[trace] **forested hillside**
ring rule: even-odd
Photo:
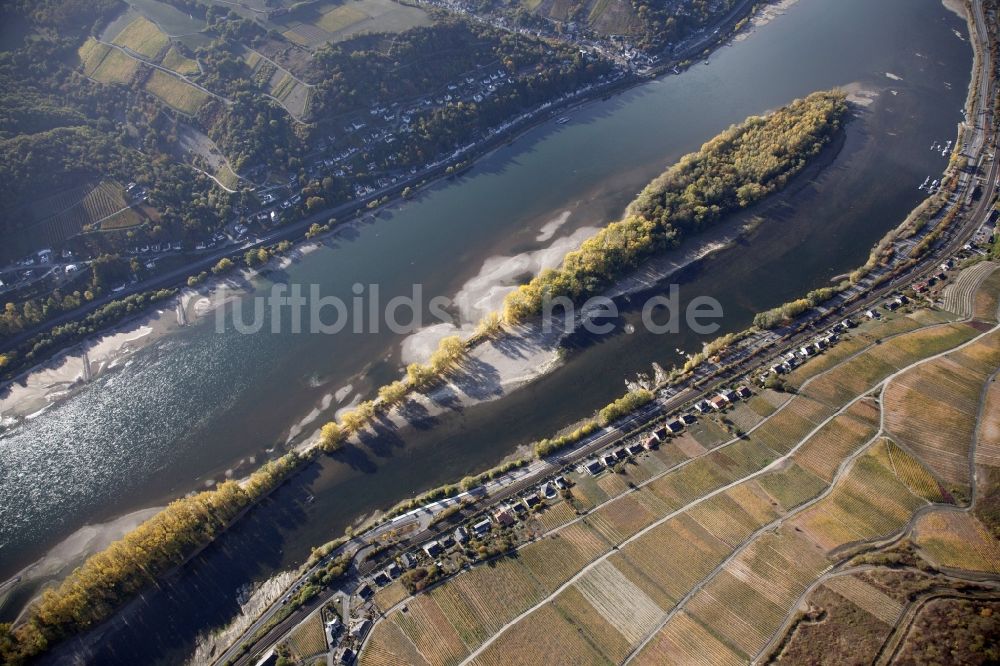
[[[191,40],[175,38],[123,0],[21,0],[0,6],[0,19],[8,26],[0,50],[0,231],[9,241],[0,254],[0,267],[45,248],[72,251],[73,261],[120,256],[127,268],[114,285],[87,279],[35,281],[25,269],[3,279],[25,285],[7,293],[0,322],[0,336],[13,335],[101,296],[106,288],[147,277],[158,265],[137,257],[142,248],[194,249],[225,230],[270,220],[267,209],[284,200],[277,225],[348,202],[486,138],[508,119],[612,73],[612,64],[574,48],[510,32],[444,12],[420,13],[421,21],[397,32],[374,32],[308,45],[292,42],[280,24],[193,1],[180,4],[194,32]],[[275,191],[268,200],[253,191]]]
[[[641,48],[653,51],[674,45],[704,29],[736,6],[739,0],[543,0],[521,1],[498,0],[496,5],[509,11],[523,23],[530,24],[533,17],[548,19],[565,25],[567,30],[590,31],[601,37],[624,36]]]

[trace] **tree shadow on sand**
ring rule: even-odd
[[[500,373],[495,367],[477,358],[469,358],[463,363],[461,371],[453,375],[452,384],[469,397],[478,400],[485,400],[503,396]]]

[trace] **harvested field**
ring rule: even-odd
[[[604,492],[608,498],[613,498],[620,495],[629,489],[624,473],[615,473],[602,476],[597,479],[597,486]],[[626,463],[621,467],[627,471],[631,466]]]
[[[1000,313],[1000,271],[994,271],[981,285],[975,294],[973,308],[973,317],[979,321],[996,322]]]
[[[985,403],[982,410],[975,453],[975,462],[979,465],[988,465],[1000,468],[1000,382],[993,381],[987,389]]]
[[[786,381],[791,385],[797,388],[801,387],[805,381],[830,369],[874,342],[871,336],[858,333],[839,341],[835,346],[810,359],[805,363],[786,375]]]
[[[139,62],[118,50],[109,47],[107,53],[90,76],[98,82],[110,84],[129,84],[138,70]]]
[[[110,41],[114,44],[124,47],[149,59],[155,61],[169,43],[168,37],[151,21],[143,17],[139,17],[130,23],[116,36]]]
[[[798,535],[784,536],[783,531],[762,533],[691,597],[684,609],[713,633],[750,659],[760,652],[784,622],[787,615],[812,581],[828,566],[823,555]]]
[[[481,566],[477,566],[453,578],[446,584],[434,589],[430,594],[453,624],[465,644],[471,648],[478,645],[495,633],[507,622],[537,602],[542,596],[542,587],[522,564],[516,559],[504,557]]]
[[[397,580],[376,592],[374,598],[376,605],[383,613],[399,602],[406,598],[409,594],[401,582]]]
[[[739,440],[715,452],[711,456],[712,460],[735,479],[759,471],[778,458],[778,454],[762,442],[751,438]]]
[[[548,507],[541,512],[537,514],[535,518],[545,531],[549,531],[559,526],[566,524],[577,517],[575,510],[569,503],[564,501]]]
[[[832,420],[806,441],[803,445],[793,456],[795,463],[828,483],[832,481],[836,471],[844,459],[874,437],[878,429],[878,409],[874,401],[864,400],[856,403],[843,413]]]
[[[939,483],[924,466],[896,444],[890,440],[883,440],[872,449],[872,453],[886,469],[890,470],[898,480],[909,488],[910,492],[931,502],[944,502],[945,498]]]
[[[903,606],[871,585],[853,576],[838,576],[830,579],[825,583],[826,587],[853,603],[884,623],[893,626],[899,619],[903,611]]]
[[[78,50],[78,55],[83,66],[83,71],[86,76],[92,76],[99,66],[104,58],[112,48],[102,43],[90,36]]]
[[[706,453],[709,450],[702,445],[690,434],[684,433],[670,442],[670,444],[664,445],[672,447],[680,451],[686,456],[690,458],[695,458]]]
[[[730,440],[732,437],[728,432],[712,419],[706,418],[701,418],[698,422],[689,427],[688,432],[693,437],[703,446],[708,449],[714,448],[725,442]]]
[[[267,92],[281,103],[290,114],[297,118],[304,116],[308,105],[310,91],[309,87],[300,82],[290,73],[284,69],[272,67],[273,72],[265,88]]]
[[[608,561],[614,565],[631,583],[637,587],[659,607],[663,609],[671,609],[678,599],[668,594],[658,585],[652,579],[648,573],[634,564],[620,552],[615,552],[608,556]]]
[[[327,42],[338,42],[361,34],[374,32],[397,33],[416,27],[430,25],[431,18],[423,9],[386,0],[348,0],[344,2],[326,2],[298,7],[295,11],[280,19],[279,25],[284,28],[283,33],[288,39],[303,46],[316,47]]]
[[[729,554],[730,548],[717,539],[688,516],[681,515],[667,521],[622,547],[620,551],[630,563],[640,570],[668,596],[678,600],[687,593]]]
[[[744,659],[685,612],[680,612],[673,617],[644,648],[637,656],[634,662],[638,666],[659,666],[663,664],[682,664],[696,666],[733,666],[746,663]]]
[[[607,661],[593,644],[587,641],[582,632],[563,617],[552,604],[547,604],[503,634],[470,663],[476,666],[509,666],[513,655],[519,655],[515,658],[517,662],[568,666],[605,665]]]
[[[958,365],[948,358],[940,358],[912,369],[892,382],[885,392],[886,427],[900,443],[905,444],[921,458],[937,476],[947,483],[962,487],[969,485],[969,459],[979,406],[979,399],[986,376],[984,368],[976,372]]]
[[[725,494],[738,503],[741,509],[754,519],[758,524],[765,524],[776,518],[781,510],[774,501],[764,490],[756,480],[748,480],[728,490]]]
[[[92,223],[103,219],[129,206],[125,198],[124,189],[119,183],[112,181],[104,181],[85,195],[81,200],[79,204],[86,216]]]
[[[727,418],[741,431],[745,432],[757,425],[765,418],[746,403],[741,403],[732,408],[727,414]]]
[[[573,585],[604,620],[610,624],[631,644],[636,644],[658,625],[664,612],[656,603],[609,562],[605,560],[598,564]]]
[[[657,517],[635,498],[632,493],[621,497],[593,512],[586,517],[585,521],[612,544],[619,544],[653,522]]]
[[[751,533],[777,517],[777,511],[772,511],[754,516],[743,510],[740,504],[729,491],[710,498],[689,510],[687,514],[710,533],[729,547],[734,549],[749,537]]]
[[[650,453],[648,465],[651,471],[655,469],[661,472],[674,467],[692,457],[697,457],[686,453],[676,444],[682,441],[685,436],[683,436],[662,445],[657,449]],[[698,443],[691,438],[695,445],[703,449]]]
[[[587,475],[583,475],[578,479],[576,484],[571,489],[571,493],[575,500],[578,507],[584,509],[589,509],[608,500],[609,496],[598,484],[596,479]]]
[[[795,396],[792,394],[778,391],[771,389],[764,389],[748,401],[749,404],[758,408],[763,416],[767,416],[774,412],[776,408],[781,406]],[[771,406],[769,407],[757,402],[758,397]]]
[[[197,62],[181,54],[176,46],[171,46],[160,64],[164,67],[185,76],[195,76],[199,74],[200,70]]]
[[[102,220],[100,224],[100,229],[104,231],[123,229],[141,225],[145,223],[146,219],[138,213],[135,209],[127,208]]]
[[[865,352],[858,356],[831,370],[811,383],[804,389],[803,393],[837,408],[841,407],[857,396],[869,391],[881,381],[897,370],[895,366],[880,360],[869,353]]]
[[[454,664],[468,654],[468,650],[462,642],[454,627],[439,606],[430,595],[422,594],[410,601],[405,612],[396,612],[391,616],[392,620],[429,664]],[[394,637],[389,630],[382,642],[392,646]],[[378,664],[378,660],[367,663]],[[374,637],[369,643],[375,643]]]
[[[898,336],[872,348],[869,352],[873,356],[893,365],[899,370],[918,361],[954,348],[975,337],[979,332],[972,326],[962,323],[952,323],[923,329]]]
[[[988,368],[994,370],[1000,366],[1000,332],[992,332],[981,339],[963,348],[948,355],[948,358],[961,366],[969,369],[976,373],[982,373],[987,376],[991,373],[984,370]]]
[[[691,616],[737,649],[749,659],[762,649],[784,620],[787,609],[776,604],[738,578],[722,571],[692,597],[685,609]]]
[[[902,528],[917,508],[926,504],[926,500],[917,497],[887,469],[880,463],[877,457],[869,453],[858,458],[848,472],[838,480],[830,494],[792,519],[788,524],[800,529],[826,551],[832,551],[846,544],[886,537]]]
[[[828,406],[804,396],[797,396],[788,405],[772,416],[758,428],[747,436],[753,441],[759,441],[777,453],[787,453],[793,448],[834,411]]]
[[[417,650],[410,639],[406,637],[396,624],[390,621],[384,621],[375,626],[366,645],[359,658],[358,663],[364,665],[370,664],[380,666],[430,666]]]
[[[679,508],[733,481],[735,477],[720,467],[713,458],[714,454],[696,459],[683,467],[653,481],[646,487],[674,509]]]
[[[208,95],[195,87],[160,70],[153,70],[145,84],[146,91],[152,94],[169,106],[185,114],[194,115],[209,99]]]
[[[40,242],[50,245],[56,245],[77,234],[95,229],[100,224],[101,228],[134,226],[145,222],[148,214],[156,214],[152,209],[130,209],[125,199],[122,185],[113,181],[104,181],[95,187],[84,185],[63,191],[8,213],[12,218],[24,220],[26,226],[9,234],[0,250],[0,255],[21,256],[20,249],[34,247]]]
[[[945,567],[1000,574],[1000,544],[976,518],[966,513],[951,511],[936,511],[919,517],[914,529],[915,541],[918,546],[933,562]]]
[[[631,496],[650,512],[658,517],[668,514],[671,509],[669,504],[650,490],[648,486],[639,489]]]
[[[756,478],[757,483],[786,512],[816,497],[826,489],[827,485],[819,478],[791,460],[779,470],[771,471]]]
[[[983,261],[971,267],[962,270],[956,280],[946,286],[942,293],[942,306],[945,310],[953,312],[965,319],[974,315],[975,295],[981,284],[997,269],[997,264],[987,261]]]
[[[596,532],[583,522],[578,522],[563,529],[554,535],[543,538],[518,550],[519,560],[544,590],[549,593],[567,581],[591,561],[610,550],[611,546]]]
[[[756,537],[748,547],[727,564],[724,571],[729,575],[740,580],[779,607],[789,607],[828,566],[825,555],[793,530],[781,528],[774,532],[767,532]]]
[[[325,652],[327,648],[324,628],[320,614],[316,613],[307,620],[299,624],[286,642],[297,661],[302,661],[309,657]]]
[[[598,648],[606,659],[613,663],[619,663],[625,659],[631,649],[631,645],[618,630],[603,617],[587,600],[576,587],[572,586],[565,590],[553,600],[553,604],[558,612],[584,635],[587,641]]]

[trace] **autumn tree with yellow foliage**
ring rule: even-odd
[[[629,206],[625,218],[609,225],[584,242],[578,250],[568,253],[559,268],[547,270],[509,294],[505,299],[503,317],[507,323],[517,323],[541,313],[544,300],[563,296],[578,301],[595,293],[657,252],[677,246],[685,237],[700,231],[726,214],[749,206],[785,186],[832,139],[847,111],[846,96],[842,91],[825,91],[797,100],[766,116],[754,116],[722,133],[703,145],[698,152],[687,155],[647,186]]]

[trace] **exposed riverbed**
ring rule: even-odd
[[[683,303],[702,293],[719,299],[726,311],[721,332],[743,328],[758,312],[815,288],[864,261],[871,245],[923,198],[916,185],[944,168],[947,158],[928,149],[933,142],[953,139],[969,80],[971,54],[962,20],[933,0],[800,0],[703,64],[575,111],[569,125],[544,125],[484,159],[462,178],[443,183],[403,206],[340,233],[313,252],[256,280],[251,287],[265,294],[273,283],[315,284],[350,303],[353,284],[378,284],[383,303],[421,283],[424,299],[441,294],[455,299],[458,327],[495,305],[504,288],[558,259],[593,228],[616,218],[643,185],[674,161],[729,125],[815,90],[852,84],[865,101],[825,168],[727,225],[754,229],[679,274]],[[300,442],[335,411],[398,375],[402,356],[419,357],[440,329],[415,338],[390,332],[328,336],[284,332],[241,335],[231,328],[218,335],[211,314],[176,331],[150,336],[147,344],[43,412],[0,434],[0,577],[11,576],[83,527],[156,505],[230,474],[240,474],[272,451]],[[302,473],[175,580],[131,609],[128,626],[109,634],[100,661],[173,662],[190,652],[196,635],[225,623],[238,611],[237,589],[305,559],[309,550],[359,518],[416,492],[485,467],[601,406],[624,389],[623,381],[657,362],[669,367],[703,342],[697,335],[655,336],[639,327],[632,297],[611,336],[572,338],[553,371],[504,397],[419,418],[408,429],[388,429]]]

